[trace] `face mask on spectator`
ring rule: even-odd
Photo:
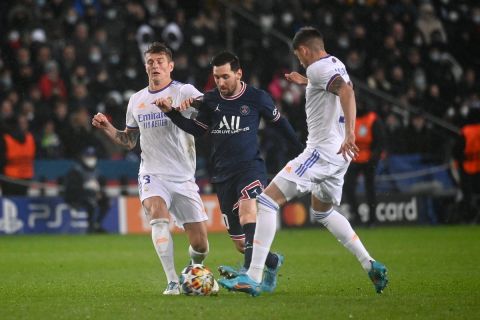
[[[87,156],[89,157],[84,157],[83,156],[82,161],[86,167],[90,168],[94,168],[96,166],[97,162],[97,158],[93,156]]]
[[[2,82],[4,86],[6,88],[11,88],[12,84],[12,80],[10,75],[7,73],[5,74],[4,74],[0,80],[1,84]]]
[[[475,14],[472,19],[475,24],[480,24],[480,14]]]
[[[455,109],[452,107],[448,108],[448,109],[446,113],[447,117],[451,117],[450,118],[455,116]]]
[[[100,62],[101,58],[102,58],[100,53],[98,52],[94,52],[89,55],[89,59],[92,63],[96,63]]]
[[[327,12],[324,17],[324,21],[325,25],[330,26],[333,24],[333,15],[329,12]]]
[[[111,53],[109,60],[111,64],[118,64],[120,62],[120,58],[118,54],[117,53],[113,53],[112,55]]]
[[[110,9],[106,12],[106,16],[109,20],[113,20],[115,19],[117,15],[117,11],[114,9]]]
[[[463,105],[460,109],[460,113],[463,117],[467,117],[469,113],[469,107],[467,105]]]
[[[348,37],[344,36],[343,36],[338,39],[338,44],[341,48],[345,49],[349,47],[349,41]]]
[[[192,43],[196,46],[198,47],[203,46],[205,42],[205,38],[204,37],[200,35],[196,35],[191,38]]]
[[[66,20],[68,24],[73,25],[77,22],[78,18],[76,14],[69,14],[68,16],[67,14]]]
[[[429,56],[432,61],[437,62],[440,60],[441,56],[440,52],[437,50],[433,50],[435,51],[431,51]]]
[[[417,46],[421,46],[423,43],[422,37],[419,35],[417,35],[413,40],[414,44]]]
[[[425,74],[421,72],[416,72],[415,75],[414,79],[415,87],[421,91],[425,91],[427,83],[426,82]]]
[[[293,22],[293,18],[294,19],[292,14],[288,12],[282,15],[282,21],[284,25],[289,25]]]
[[[137,75],[137,74],[136,70],[132,68],[128,68],[125,73],[126,76],[131,79],[135,78]]]

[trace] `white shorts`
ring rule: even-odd
[[[139,196],[142,203],[145,199],[156,196],[161,197],[166,203],[168,210],[173,216],[177,226],[182,227],[186,223],[199,222],[209,220],[199,194],[199,188],[193,179],[189,181],[181,182],[175,182],[167,181],[154,174],[141,174],[138,179],[139,185]]]
[[[344,176],[350,163],[346,161],[344,165],[336,165],[321,159],[319,153],[314,149],[305,149],[304,152],[288,163],[276,176],[273,181],[282,191],[288,201],[295,197],[310,193],[323,202],[339,205],[341,201]],[[296,190],[289,190],[282,178],[296,185]]]

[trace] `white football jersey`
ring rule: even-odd
[[[127,128],[140,130],[141,163],[138,174],[157,174],[169,181],[181,182],[193,179],[196,165],[196,158],[194,137],[176,126],[171,121],[153,102],[159,98],[172,99],[172,106],[177,106],[183,101],[191,97],[195,98],[204,95],[193,86],[189,84],[184,84],[173,80],[167,87],[157,91],[150,91],[147,87],[132,95],[129,101],[126,116],[126,122]],[[189,108],[181,114],[188,118],[197,110]]]
[[[337,154],[345,137],[344,116],[339,97],[327,91],[328,87],[332,83],[334,79],[341,75],[347,84],[350,80],[344,64],[337,58],[329,55],[308,66],[306,72],[308,83],[306,89],[306,116],[308,131],[307,148],[316,149],[319,153],[321,158],[331,163],[340,165],[345,163],[345,160],[341,154]]]

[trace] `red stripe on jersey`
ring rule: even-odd
[[[210,128],[205,124],[200,122],[195,119],[194,118],[194,122],[198,125],[204,129],[208,130]]]

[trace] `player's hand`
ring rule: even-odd
[[[162,112],[166,113],[172,111],[173,108],[172,105],[173,102],[172,99],[164,98],[159,98],[153,102]]]
[[[350,160],[348,158],[352,159],[352,160],[356,158],[358,156],[359,152],[360,151],[358,147],[355,143],[355,136],[352,132],[351,134],[346,134],[344,141],[341,146],[337,154],[342,154],[342,155],[346,161]]]
[[[92,125],[97,128],[102,129],[106,129],[111,125],[109,121],[105,115],[101,113],[97,113],[92,119]]]
[[[308,78],[307,78],[303,76],[299,73],[294,71],[294,72],[289,73],[285,74],[285,78],[289,81],[297,84],[304,85],[308,84]]]
[[[191,105],[194,100],[194,98],[188,98],[180,103],[180,104],[177,108],[177,110],[181,112],[187,110]]]

